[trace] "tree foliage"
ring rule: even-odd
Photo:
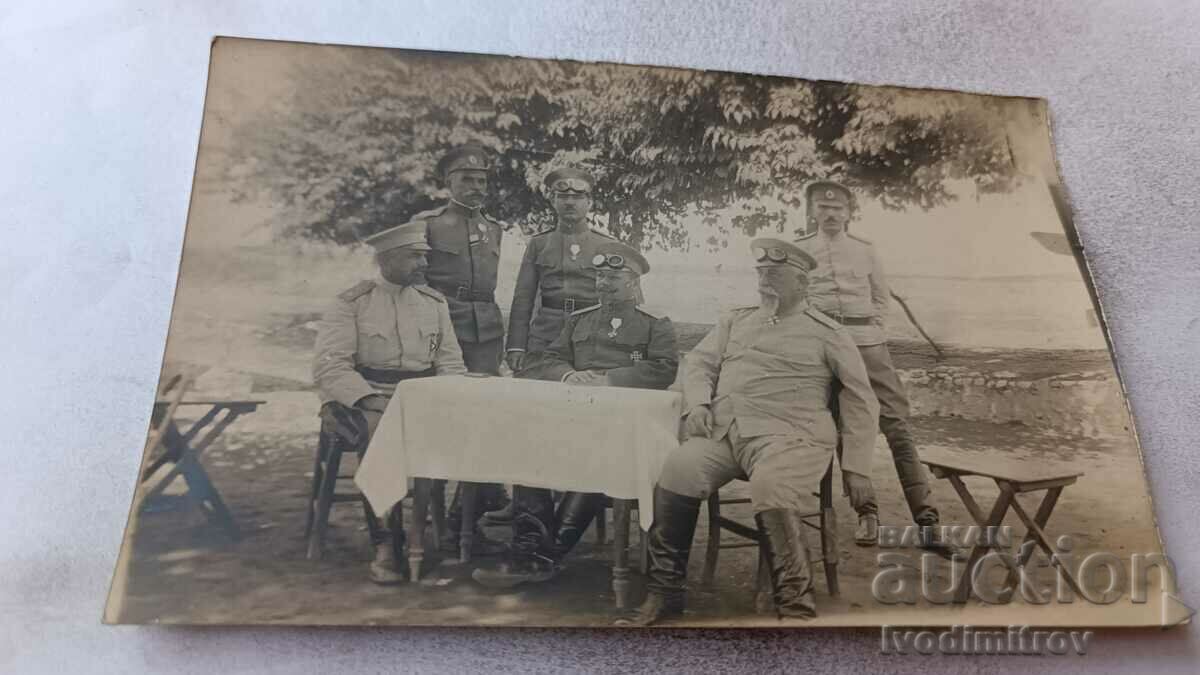
[[[545,228],[554,217],[540,187],[544,174],[559,165],[580,165],[596,174],[595,218],[613,234],[637,243],[675,248],[688,246],[690,234],[682,224],[683,217],[700,213],[711,228],[707,242],[716,246],[733,227],[750,233],[785,222],[802,202],[802,185],[817,177],[839,178],[890,208],[937,206],[952,198],[946,186],[954,180],[971,180],[982,193],[1009,189],[1013,176],[1000,103],[977,95],[926,92],[719,72],[388,50],[340,50],[327,59],[295,67],[293,95],[264,114],[241,124],[225,161],[225,179],[244,198],[266,197],[291,208],[287,234],[347,242],[444,201],[448,194],[433,170],[443,151],[461,142],[479,142],[495,151],[497,159],[489,212],[530,232]]]

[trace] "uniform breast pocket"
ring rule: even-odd
[[[561,266],[561,253],[556,246],[547,246],[538,252],[534,260],[536,265],[543,268],[553,269]]]
[[[367,362],[378,362],[394,357],[397,349],[397,342],[394,330],[387,326],[376,324],[360,324],[358,328],[360,359]]]

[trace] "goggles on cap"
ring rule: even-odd
[[[780,247],[752,247],[752,253],[756,261],[761,263],[768,261],[781,264],[788,264],[803,270],[808,271],[809,267],[799,260],[792,260],[786,250]]]
[[[564,178],[555,181],[551,186],[553,191],[558,192],[590,192],[590,184],[585,180],[578,178]]]
[[[605,267],[617,270],[621,270],[626,269],[624,256],[617,254],[598,254],[593,257],[592,262],[593,266],[598,267]]]
[[[778,263],[785,263],[789,261],[789,257],[787,251],[779,247],[771,247],[767,248],[761,247],[753,247],[752,252],[756,261],[763,262],[768,260]]]

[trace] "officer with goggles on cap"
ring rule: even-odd
[[[547,348],[542,359],[522,372],[524,377],[581,385],[666,389],[676,378],[678,359],[674,327],[668,318],[658,317],[638,307],[641,298],[640,277],[649,271],[649,264],[639,252],[623,243],[611,241],[598,245],[590,261],[595,271],[599,303],[572,313],[558,336]],[[485,586],[498,588],[548,580],[560,570],[562,561],[606,504],[604,494],[566,492],[556,512],[550,490],[516,485],[511,559],[497,570],[477,569],[473,577]]]
[[[516,373],[533,362],[561,332],[566,319],[570,313],[597,304],[596,273],[592,260],[601,244],[615,240],[611,237],[589,229],[587,223],[592,204],[593,177],[585,171],[574,168],[562,168],[549,173],[543,181],[558,219],[555,228],[530,238],[517,278],[509,320],[506,355],[509,366]]]
[[[793,244],[775,239],[756,239],[751,246],[757,265],[760,305],[731,311],[684,359],[682,377],[687,440],[669,455],[655,488],[654,521],[646,538],[649,556],[646,600],[633,616],[619,620],[618,625],[648,625],[682,613],[688,560],[701,505],[723,485],[736,478],[748,478],[755,519],[762,534],[775,608],[780,618],[808,620],[816,616],[811,565],[802,514],[815,510],[814,495],[834,456],[840,433],[829,404],[836,390],[843,444],[842,469],[852,490],[868,487],[878,408],[861,358],[846,328],[808,306],[808,275],[816,261]]]

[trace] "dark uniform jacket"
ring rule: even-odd
[[[432,250],[428,255],[429,266],[426,272],[427,284],[445,295],[458,340],[463,343],[479,343],[502,338],[504,331],[500,310],[494,298],[504,224],[480,212],[452,202],[441,207],[417,214],[412,220],[424,220],[427,225],[427,239]]]
[[[618,306],[597,305],[577,311],[568,317],[560,334],[547,349],[542,360],[522,377],[561,381],[569,374],[576,371],[605,371],[614,386],[654,389],[666,389],[674,382],[678,366],[678,352],[673,326],[669,318],[659,318],[629,303]]]
[[[517,278],[509,321],[507,350],[543,351],[560,334],[566,317],[572,312],[598,303],[595,285],[596,272],[591,262],[598,245],[613,238],[591,230],[568,234],[555,229],[530,238]],[[535,313],[535,301],[540,291],[541,298]]]

